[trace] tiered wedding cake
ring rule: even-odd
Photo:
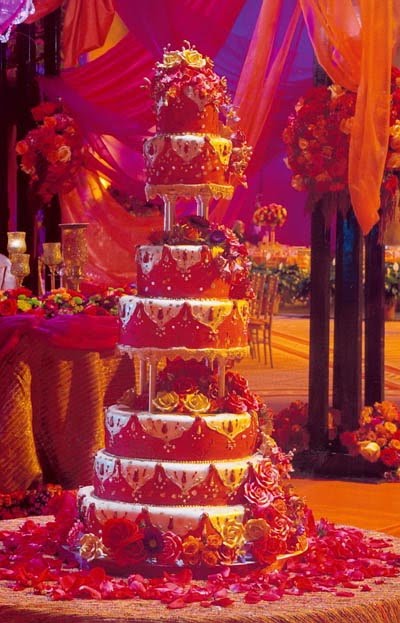
[[[247,354],[248,284],[248,263],[246,249],[226,227],[212,224],[205,218],[210,197],[231,195],[233,176],[242,176],[249,149],[243,144],[235,147],[237,156],[232,157],[232,142],[240,134],[219,123],[220,108],[229,104],[224,80],[214,74],[211,61],[190,47],[177,52],[165,51],[163,63],[158,65],[150,88],[156,102],[158,134],[144,143],[149,195],[162,194],[167,212],[163,232],[152,233],[150,244],[137,249],[138,295],[121,297],[121,326],[120,349],[136,356],[140,363],[139,388],[124,395],[119,403],[106,412],[106,448],[97,453],[94,463],[94,484],[80,490],[81,516],[88,533],[82,540],[82,556],[106,556],[122,568],[131,569],[138,565],[187,565],[210,568],[223,564],[271,563],[276,557],[304,549],[305,506],[285,484],[291,463],[260,428],[257,417],[264,408],[258,398],[251,394],[244,378],[226,369],[226,363]],[[175,223],[174,201],[181,196],[196,198],[197,214]]]

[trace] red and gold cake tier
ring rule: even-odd
[[[119,343],[123,346],[138,348],[155,348],[160,349],[183,348],[200,350],[205,349],[222,349],[247,348],[248,342],[247,328],[249,313],[249,305],[247,301],[243,300],[193,299],[152,298],[133,296],[122,296],[120,300],[121,333]]]
[[[224,299],[229,297],[230,284],[236,271],[223,256],[221,250],[217,253],[213,253],[211,247],[205,244],[189,245],[190,244],[174,245],[163,244],[165,245],[144,245],[139,247],[136,254],[137,272],[137,290],[139,296],[149,296],[168,297],[173,293],[175,297],[197,298],[201,296],[208,298]]]
[[[124,405],[113,405],[107,409],[105,423],[106,445],[107,451],[117,457],[157,458],[161,460],[185,461],[188,456],[188,448],[192,449],[194,460],[212,461],[222,457],[246,458],[255,452],[258,427],[256,412],[228,413],[204,413],[200,415],[185,413],[151,413],[144,411],[136,411]]]
[[[156,114],[156,135],[144,142],[145,167],[147,172],[146,195],[151,199],[158,194],[176,198],[199,196],[232,198],[234,183],[245,183],[244,172],[250,157],[250,150],[234,127],[237,120],[233,111],[225,79],[214,73],[212,60],[190,47],[175,51],[165,50],[162,63],[157,63],[153,77],[148,83]]]

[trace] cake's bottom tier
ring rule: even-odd
[[[97,533],[107,520],[123,518],[135,522],[141,514],[145,512],[146,520],[153,526],[164,532],[171,531],[178,536],[182,537],[193,531],[197,531],[203,518],[207,517],[216,531],[221,535],[225,532],[228,524],[234,522],[243,523],[245,510],[243,505],[221,506],[164,506],[136,504],[101,499],[94,494],[93,487],[89,486],[79,489],[79,504],[81,518],[87,530]]]
[[[119,457],[102,450],[96,454],[94,465],[94,492],[99,498],[127,502],[139,503],[188,505],[241,503],[244,499],[246,485],[259,470],[269,471],[268,481],[275,484],[278,479],[278,472],[259,454],[241,459],[197,462],[181,462]]]

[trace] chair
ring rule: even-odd
[[[250,316],[249,314],[250,319],[254,318],[258,318],[261,316],[266,276],[265,272],[255,272],[251,274],[251,286],[254,293],[254,298],[250,299],[250,310],[249,308]],[[249,339],[250,353],[252,358],[256,358],[256,347],[259,351],[259,347],[253,341]],[[249,332],[249,338],[250,336],[250,330]],[[258,352],[258,359],[259,357],[259,352]]]
[[[6,289],[10,289],[15,288],[16,283],[14,275],[11,274],[11,262],[9,258],[1,254],[0,255],[0,290]]]
[[[260,341],[263,345],[264,353],[264,363],[267,364],[267,345],[268,347],[270,364],[273,368],[272,345],[272,323],[278,292],[279,281],[277,275],[269,275],[265,280],[261,302],[258,308],[258,314],[254,314],[250,313],[250,317],[248,329],[249,331],[249,338],[250,352],[253,357],[256,351],[259,362],[261,360],[260,351]]]

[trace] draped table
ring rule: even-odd
[[[134,385],[134,369],[132,361],[126,356],[118,356],[114,351],[118,335],[118,320],[111,316],[59,316],[49,320],[26,314],[0,318],[0,455],[1,491],[8,492],[26,489],[39,480],[61,484],[64,488],[75,488],[91,481],[93,455],[104,443],[104,406],[115,402],[125,390]]]
[[[193,603],[178,611],[168,610],[167,606],[151,600],[130,599],[122,600],[91,600],[77,599],[70,601],[53,601],[42,595],[35,595],[32,589],[15,592],[8,587],[6,581],[0,582],[0,623],[65,623],[81,621],[87,623],[120,623],[124,622],[147,623],[211,623],[344,623],[398,623],[400,619],[400,578],[385,578],[384,583],[375,584],[374,579],[368,581],[372,591],[364,592],[359,589],[352,589],[353,597],[347,597],[325,592],[306,593],[301,595],[285,595],[282,600],[273,602],[265,601],[254,604],[244,603],[243,596],[238,595],[234,597],[235,603],[225,608],[218,607],[204,608],[198,603]],[[20,519],[0,521],[0,530],[16,530],[21,523]],[[385,537],[382,533],[368,531],[366,535],[380,538]],[[393,539],[395,552],[400,552],[400,539]],[[34,520],[50,520],[49,517]]]

